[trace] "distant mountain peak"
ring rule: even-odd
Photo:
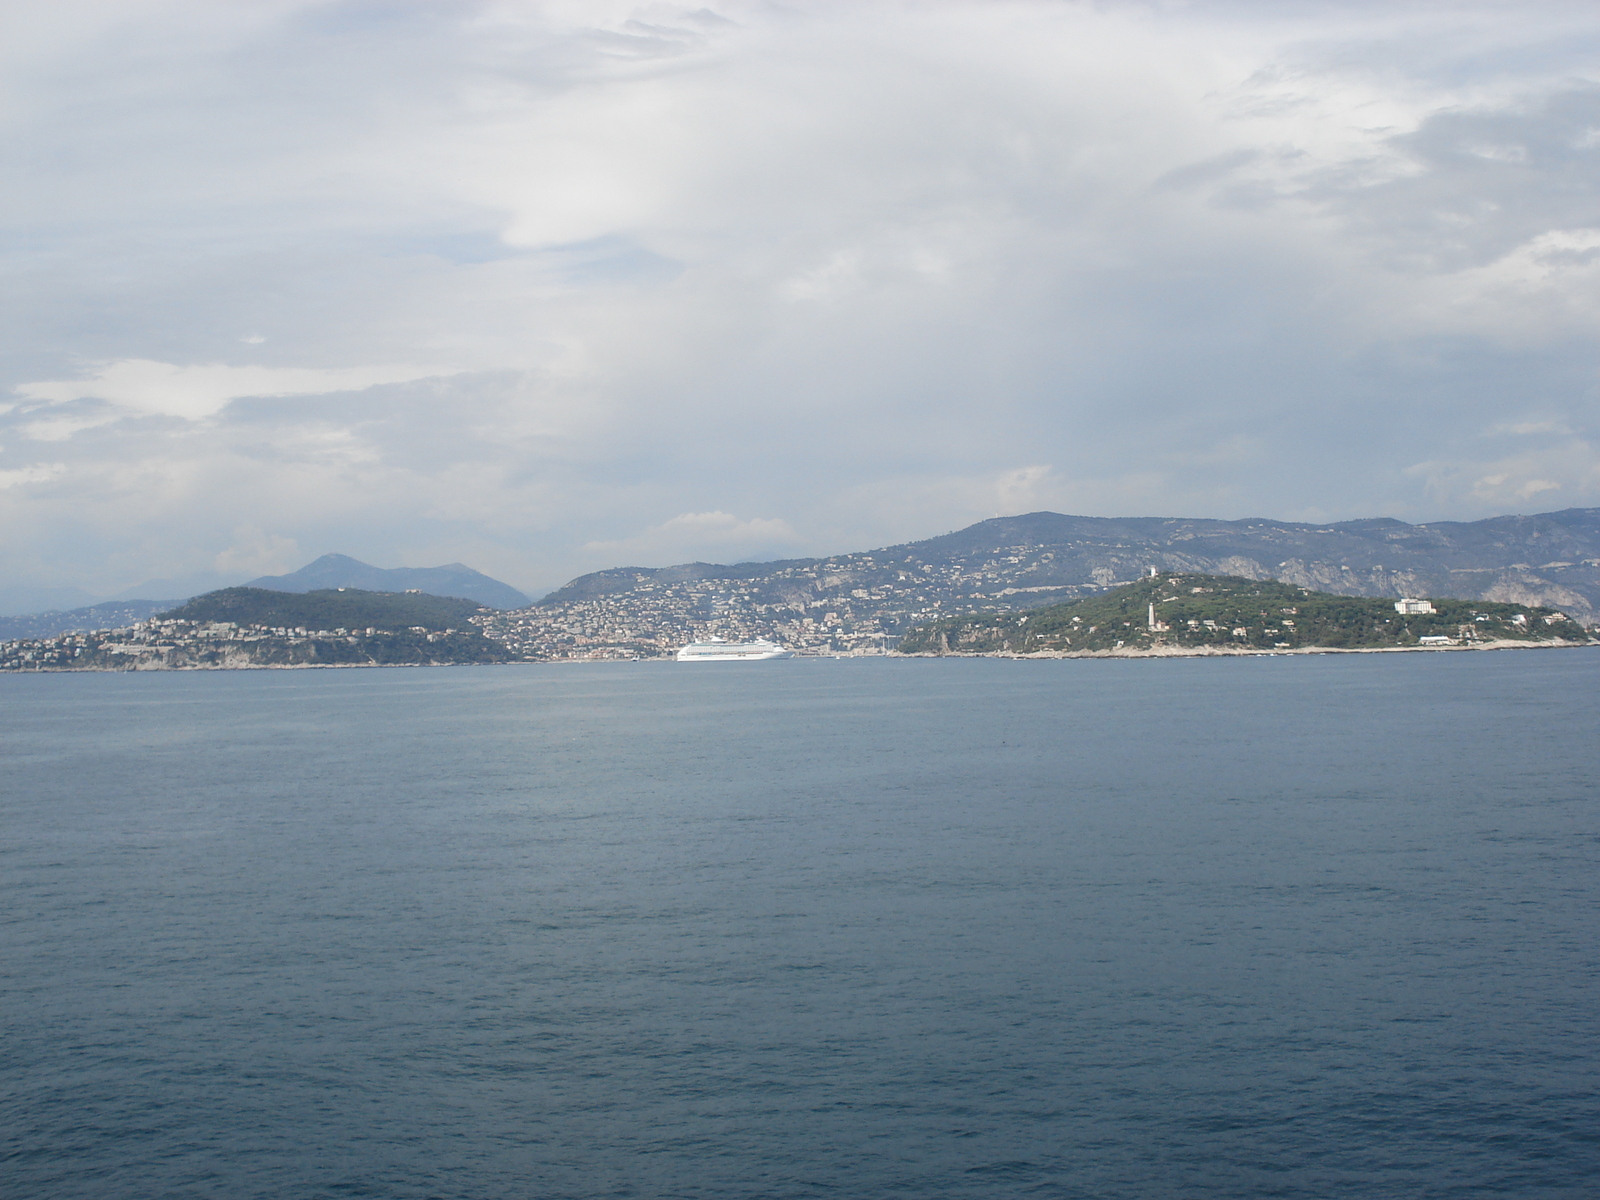
[[[524,607],[530,603],[529,598],[517,589],[459,563],[427,568],[377,568],[345,554],[327,553],[296,571],[284,575],[259,577],[244,586],[287,592],[302,593],[321,589],[347,587],[373,591],[402,592],[415,589],[431,595],[466,598],[494,608],[509,609]]]

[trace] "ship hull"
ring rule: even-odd
[[[794,657],[793,651],[773,643],[762,642],[744,644],[724,643],[697,643],[686,646],[679,650],[676,657],[679,662],[761,661]]]

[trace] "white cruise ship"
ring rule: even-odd
[[[765,639],[759,639],[746,643],[731,643],[715,636],[706,641],[694,642],[680,649],[676,656],[677,661],[750,661],[789,658],[793,656],[793,651]]]

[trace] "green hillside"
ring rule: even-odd
[[[471,628],[469,618],[483,610],[483,606],[471,600],[414,593],[371,592],[348,588],[292,593],[249,587],[231,587],[196,597],[179,607],[156,618],[316,630],[376,628],[399,630],[420,627],[430,630]]]
[[[1475,600],[1433,599],[1434,613],[1401,615],[1393,600],[1335,595],[1277,582],[1201,574],[1172,574],[1146,579],[1097,596],[1027,612],[969,614],[928,623],[909,632],[898,647],[901,653],[1009,653],[1176,649],[1265,650],[1315,648],[1364,649],[1414,647],[1427,644],[1468,644],[1502,640],[1530,642],[1588,642],[1588,636],[1576,621],[1552,609]],[[1154,604],[1157,628],[1150,628],[1150,605]],[[1449,638],[1449,643],[1423,642],[1424,638]]]

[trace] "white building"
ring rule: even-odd
[[[1402,615],[1423,614],[1433,614],[1436,610],[1428,599],[1403,598],[1396,601],[1394,607],[1396,612]]]

